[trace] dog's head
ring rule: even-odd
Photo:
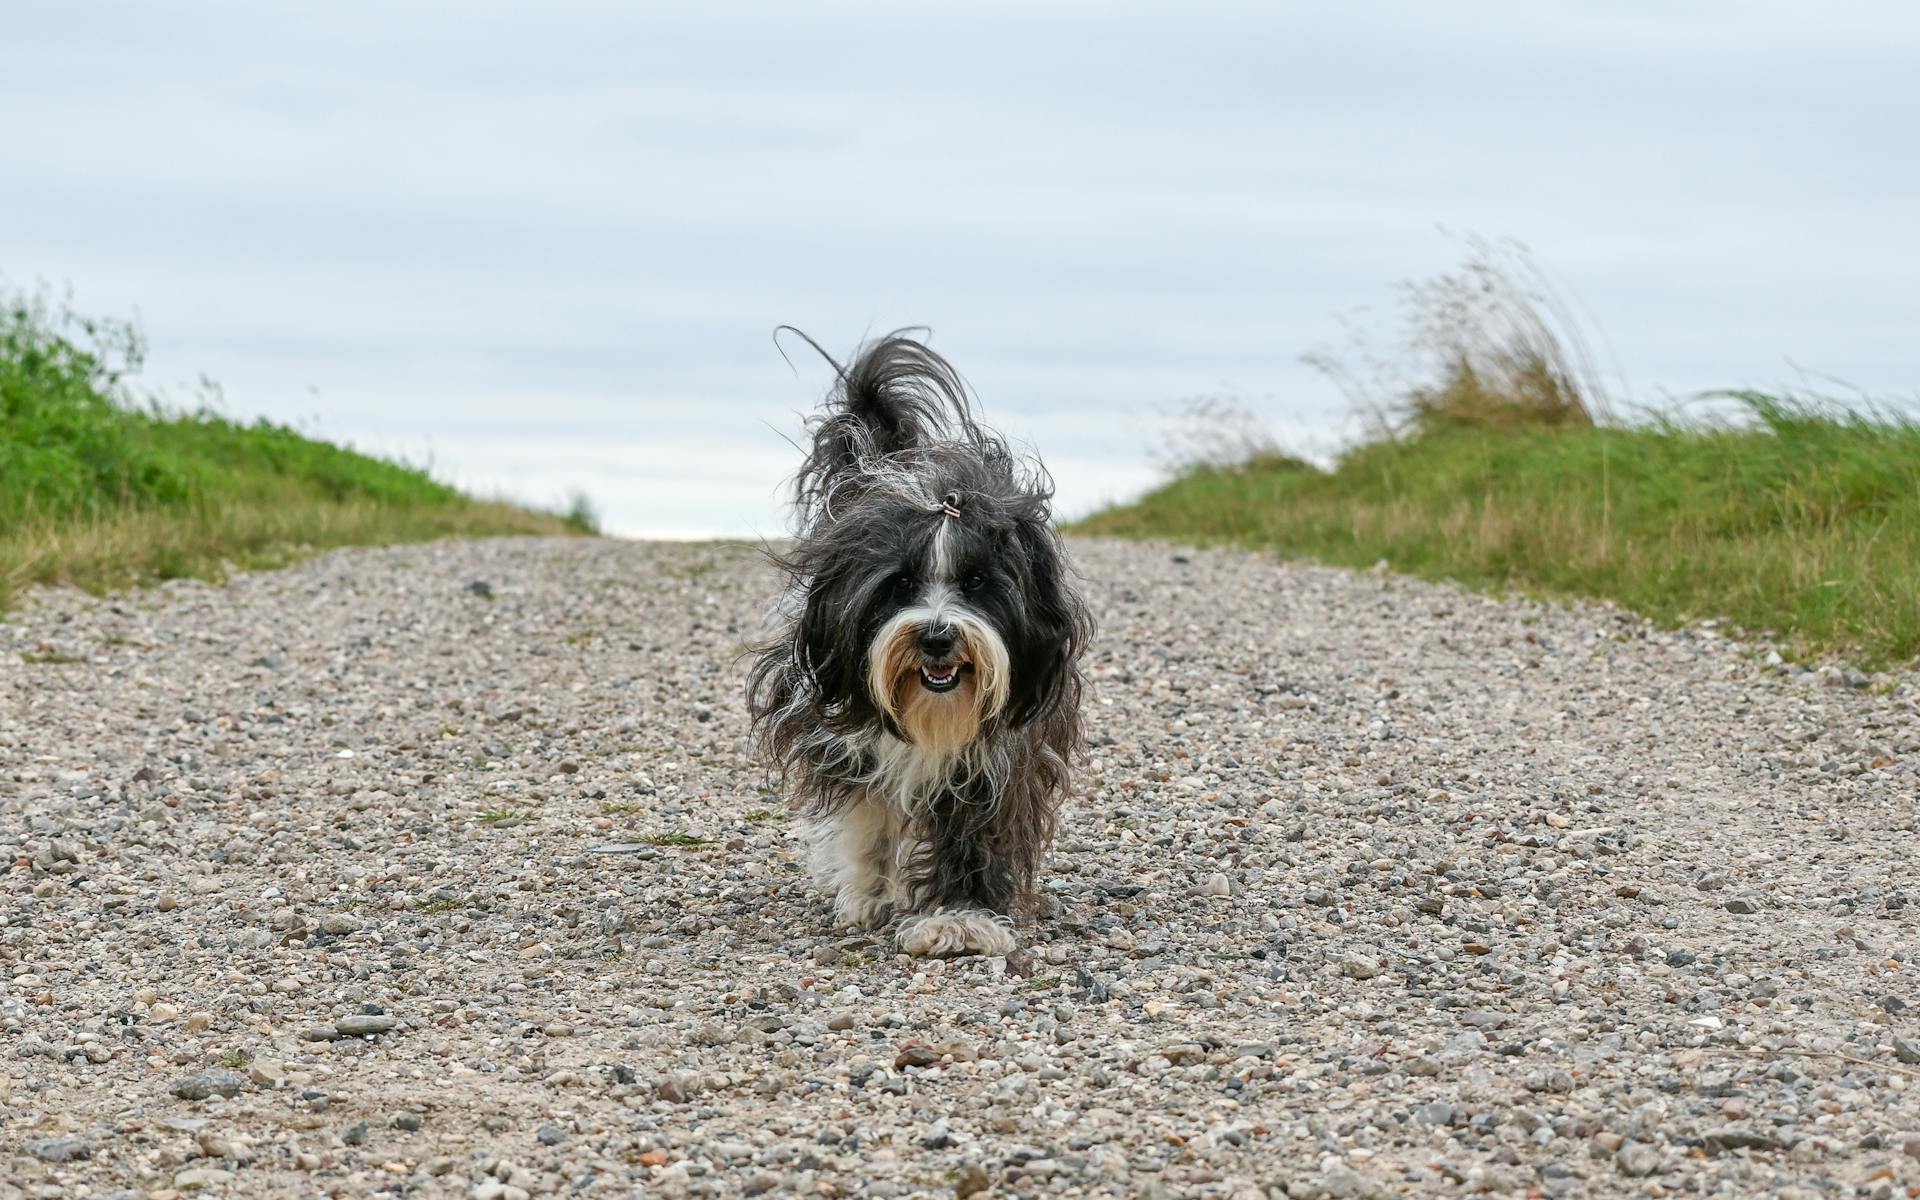
[[[929,751],[949,755],[993,734],[1057,716],[1065,719],[1053,741],[1072,742],[1082,682],[1076,662],[1090,634],[1090,618],[1072,583],[1064,551],[1050,524],[1051,481],[1039,464],[1013,454],[1001,438],[975,421],[964,385],[948,363],[918,341],[898,333],[868,344],[848,366],[833,362],[838,383],[810,426],[813,438],[795,485],[795,542],[775,559],[791,577],[785,638],[764,645],[748,689],[763,743],[787,767],[820,750],[815,734],[846,735],[882,729]]]
[[[995,727],[1020,726],[1077,701],[1078,675],[1074,668],[1087,623],[1048,521],[1046,491],[1026,486],[960,447],[900,465],[899,474],[853,496],[806,540],[806,595],[795,630],[797,658],[811,673],[824,709],[850,725],[876,723],[917,746],[937,752],[957,751]]]

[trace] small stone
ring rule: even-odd
[[[551,1124],[541,1124],[536,1133],[536,1138],[541,1144],[549,1146],[557,1146],[567,1139],[567,1133],[556,1126]]]
[[[211,1069],[176,1080],[169,1088],[170,1093],[179,1098],[192,1101],[204,1100],[214,1095],[229,1098],[237,1094],[246,1086],[247,1080],[231,1070]]]
[[[332,936],[344,936],[360,930],[364,924],[361,920],[343,913],[333,913],[319,918],[318,927],[322,933]]]
[[[172,1184],[175,1189],[182,1192],[196,1191],[225,1184],[235,1177],[233,1172],[223,1169],[202,1167],[183,1170],[174,1175]]]
[[[1420,1123],[1435,1126],[1446,1126],[1452,1123],[1454,1112],[1453,1107],[1448,1103],[1436,1101],[1421,1105],[1414,1110],[1414,1119]]]
[[[329,1023],[304,1028],[299,1035],[302,1040],[312,1042],[329,1042],[338,1040],[343,1036],[340,1029],[335,1025]]]
[[[1554,1068],[1538,1070],[1530,1073],[1524,1081],[1526,1088],[1531,1091],[1555,1094],[1564,1094],[1572,1092],[1576,1085],[1572,1075],[1567,1070]]]
[[[63,1164],[86,1159],[92,1154],[92,1144],[84,1137],[71,1136],[44,1140],[34,1143],[31,1148],[34,1155],[43,1161],[56,1164]]]
[[[267,1088],[279,1088],[285,1086],[287,1079],[287,1070],[284,1064],[272,1059],[261,1058],[251,1061],[248,1065],[248,1078],[256,1085]]]
[[[1207,896],[1221,898],[1230,897],[1232,890],[1231,882],[1225,874],[1220,872],[1215,872],[1209,876],[1204,885],[1203,890]]]
[[[688,1092],[683,1082],[676,1077],[670,1076],[656,1083],[655,1092],[659,1099],[672,1103],[686,1103],[689,1097]]]
[[[939,1063],[941,1056],[939,1051],[923,1043],[910,1042],[903,1045],[895,1056],[894,1065],[896,1069],[908,1067],[928,1068]]]
[[[1667,965],[1671,967],[1684,967],[1694,964],[1698,957],[1695,951],[1680,948],[1669,950],[1665,959]]]
[[[360,1146],[366,1143],[368,1132],[368,1127],[366,1121],[359,1121],[343,1130],[340,1136],[343,1143],[348,1146]]]
[[[542,1027],[543,1035],[550,1038],[561,1038],[574,1036],[575,1029],[572,1025],[560,1022],[549,1022]]]
[[[954,1184],[955,1197],[962,1198],[969,1197],[986,1190],[991,1184],[991,1180],[984,1168],[978,1164],[970,1163],[961,1167],[955,1175]]]
[[[420,1114],[412,1112],[402,1112],[394,1115],[389,1121],[393,1128],[408,1132],[418,1132],[424,1127],[424,1119]]]
[[[1716,1153],[1745,1149],[1761,1151],[1775,1151],[1783,1148],[1783,1144],[1771,1134],[1735,1127],[1729,1127],[1705,1133],[1702,1140],[1709,1151]]]
[[[827,1028],[832,1031],[846,1031],[855,1027],[856,1019],[852,1014],[840,1013],[829,1018],[827,1022]]]
[[[1724,907],[1727,912],[1738,915],[1748,915],[1758,912],[1758,907],[1753,902],[1742,898],[1735,898],[1726,901]]]
[[[398,1020],[392,1016],[356,1014],[338,1018],[333,1024],[340,1036],[363,1037],[370,1037],[391,1032],[398,1026]]]
[[[165,913],[172,912],[178,908],[178,900],[170,894],[162,893],[155,901],[155,908],[158,912]]]
[[[169,1023],[179,1018],[179,1011],[177,1007],[169,1003],[161,1002],[152,1005],[149,1010],[148,1017],[157,1023]]]
[[[1186,1066],[1199,1064],[1206,1061],[1206,1049],[1197,1042],[1176,1043],[1165,1047],[1159,1053],[1175,1066]]]
[[[1920,1065],[1920,1043],[1896,1035],[1892,1039],[1892,1048],[1895,1058],[1901,1063],[1913,1065]]]
[[[1636,1178],[1648,1176],[1656,1172],[1660,1166],[1660,1155],[1655,1148],[1645,1143],[1629,1140],[1623,1143],[1615,1155],[1616,1165],[1621,1174]]]
[[[1377,955],[1361,952],[1350,952],[1341,957],[1340,966],[1343,973],[1352,978],[1363,980],[1374,978],[1382,974],[1383,969],[1380,964]]]

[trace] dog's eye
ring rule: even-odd
[[[977,592],[986,586],[987,580],[985,574],[976,572],[965,578],[962,583],[963,590],[967,592]]]
[[[896,594],[902,596],[910,595],[914,586],[914,579],[911,574],[903,572],[892,578],[891,587]]]

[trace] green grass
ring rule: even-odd
[[[93,590],[182,576],[217,577],[227,566],[274,566],[308,551],[331,546],[424,540],[453,535],[590,533],[595,517],[583,497],[563,516],[473,499],[409,466],[353,452],[264,420],[242,423],[208,410],[176,411],[135,399],[127,381],[138,372],[145,347],[129,324],[86,320],[33,297],[0,294],[0,606],[25,584],[66,582]]]
[[[1749,631],[1774,633],[1807,652],[1844,652],[1871,666],[1913,659],[1920,647],[1920,423],[1892,413],[1851,411],[1826,402],[1748,392],[1731,394],[1750,419],[1664,419],[1628,426],[1585,423],[1422,419],[1406,432],[1356,447],[1327,472],[1289,458],[1263,457],[1235,465],[1196,467],[1138,502],[1096,514],[1074,526],[1074,532],[1250,547],[1364,568],[1384,559],[1394,570],[1486,589],[1611,599],[1666,624],[1720,616]]]
[[[81,657],[60,652],[44,651],[28,651],[21,654],[21,660],[30,665],[67,665],[81,663],[87,660]]]
[[[705,838],[683,832],[674,831],[664,833],[645,835],[637,839],[642,843],[658,847],[670,847],[691,848],[712,845],[713,839]]]

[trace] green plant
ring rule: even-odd
[[[644,835],[638,839],[643,843],[658,847],[669,847],[690,848],[712,845],[714,840],[678,831],[661,833]]]

